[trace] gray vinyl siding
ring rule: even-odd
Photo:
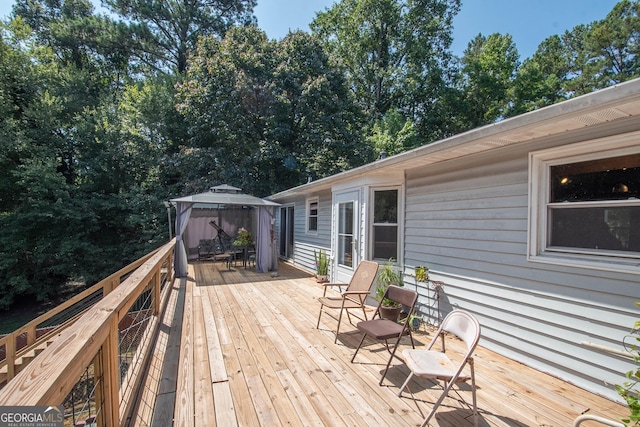
[[[624,373],[636,367],[631,360],[616,353],[624,350],[623,344],[639,314],[634,302],[640,300],[640,276],[630,263],[625,263],[625,271],[615,269],[615,264],[587,262],[582,269],[577,262],[562,264],[563,255],[554,256],[554,265],[543,255],[528,260],[529,212],[540,213],[538,206],[530,206],[530,188],[543,189],[538,182],[529,182],[529,154],[540,150],[567,147],[572,144],[614,136],[627,145],[640,136],[622,134],[640,131],[640,78],[451,137],[274,195],[276,201],[321,192],[322,216],[331,221],[331,196],[328,189],[362,188],[361,202],[369,203],[369,190],[374,186],[403,184],[400,262],[405,272],[405,286],[416,286],[420,292],[419,309],[426,321],[435,323],[454,308],[466,309],[476,314],[482,326],[481,345],[593,392],[621,402],[614,386],[626,381]],[[307,256],[313,244],[329,248],[332,239],[328,222],[314,238],[296,233],[296,252]],[[428,265],[431,279],[444,282],[439,315],[433,289],[423,284],[414,284],[413,268],[418,265]],[[369,253],[370,210],[363,204],[359,250],[366,258]],[[296,215],[305,215],[303,198],[296,206]],[[475,365],[478,372],[501,368]]]
[[[324,249],[329,255],[331,251],[331,208],[332,198],[330,190],[329,190],[303,197],[280,200],[278,202],[284,205],[289,205],[294,204],[294,244],[292,261],[295,265],[311,272],[315,271],[314,266],[314,250]],[[318,229],[317,233],[308,233],[306,230],[306,200],[318,196]],[[276,224],[279,230],[279,223]]]
[[[637,277],[632,275],[536,263],[527,261],[528,199],[528,152],[521,149],[506,150],[498,156],[489,155],[449,162],[429,169],[407,173],[406,189],[404,261],[407,274],[415,265],[428,265],[431,278],[445,282],[440,302],[443,316],[454,308],[466,309],[477,315],[483,328],[481,345],[533,367],[551,373],[594,392],[618,399],[613,385],[625,382],[624,373],[633,367],[627,359],[591,349],[581,343],[587,342],[619,349],[624,338],[637,318],[637,311],[633,304],[640,294]],[[422,286],[420,301],[422,314],[430,321],[435,321],[433,292]]]

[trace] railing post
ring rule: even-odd
[[[35,343],[36,339],[36,325],[34,324],[27,329],[25,331],[27,335],[26,340],[26,345],[27,347]]]
[[[104,283],[103,288],[103,297],[107,295],[113,290],[115,286],[114,284],[115,280],[111,279],[113,280],[108,280]]]
[[[7,373],[7,382],[11,380],[15,375],[16,338],[16,333],[11,333],[8,337],[5,345],[6,359],[8,372]]]
[[[108,336],[103,345],[103,362],[102,366],[104,371],[104,409],[103,407],[105,426],[111,426],[120,425],[119,407],[119,403],[120,376],[118,358],[118,327],[119,321],[117,315],[113,315],[111,320],[110,331]]]
[[[105,396],[105,391],[106,371],[104,365],[105,361],[104,352],[106,349],[106,345],[104,345],[94,358],[93,362],[94,372],[94,383],[96,384],[94,397],[96,405],[96,425],[102,427],[107,426],[105,412],[105,408],[99,406],[106,401]]]
[[[167,280],[170,285],[173,281],[174,277],[173,258],[173,251],[170,251],[168,257],[168,269]]]
[[[153,291],[152,289],[153,295],[152,302],[153,308],[152,312],[154,316],[158,315],[160,311],[160,305],[161,293],[160,289],[161,285],[161,263],[157,267],[153,276]]]

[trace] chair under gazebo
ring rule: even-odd
[[[170,200],[176,207],[176,221],[175,225],[176,237],[175,272],[178,277],[185,277],[187,273],[187,264],[189,259],[198,256],[198,246],[201,240],[214,240],[220,237],[221,232],[228,236],[236,236],[239,229],[243,228],[250,231],[255,239],[255,269],[259,272],[265,272],[277,270],[277,249],[273,229],[275,221],[275,215],[274,208],[280,204],[242,193],[241,189],[226,184],[213,187],[207,192],[191,195]]]

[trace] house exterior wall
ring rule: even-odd
[[[594,345],[618,349],[637,318],[637,310],[633,304],[640,294],[637,274],[633,274],[531,262],[527,257],[529,198],[529,152],[603,136],[626,130],[618,126],[608,126],[588,133],[580,132],[568,137],[545,139],[446,162],[406,173],[406,186],[404,268],[408,275],[417,264],[430,267],[430,279],[445,282],[439,301],[442,317],[455,308],[465,309],[477,315],[482,326],[482,346],[578,385],[595,393],[619,400],[614,385],[625,381],[623,373],[633,368],[629,359],[596,349]],[[420,283],[420,310],[426,320],[436,322],[434,291]]]
[[[279,201],[282,205],[294,206],[294,251],[293,255],[289,261],[301,268],[315,273],[314,258],[314,250],[324,249],[330,256],[331,252],[331,223],[332,197],[330,189],[303,196],[287,198]],[[307,200],[318,197],[318,231],[315,233],[311,232],[307,232]],[[276,222],[277,236],[280,236],[279,232],[280,228],[280,216],[276,215],[277,219]]]
[[[362,198],[360,249],[362,259],[371,259],[367,241],[371,220],[368,205],[372,187],[401,186],[402,210],[399,262],[404,272],[405,285],[419,288],[419,309],[425,320],[435,323],[455,307],[475,312],[483,328],[480,345],[613,400],[621,401],[614,387],[626,381],[624,374],[636,367],[623,350],[639,313],[633,303],[640,300],[640,260],[637,249],[640,197],[601,196],[575,200],[549,200],[552,166],[596,165],[595,178],[608,173],[605,165],[613,164],[615,171],[627,170],[615,160],[630,163],[629,180],[635,184],[640,143],[640,78],[455,136],[279,193],[271,197],[280,204],[295,200],[297,220],[304,224],[306,198],[320,193],[321,216],[335,222],[331,206],[337,194],[347,189],[360,189]],[[552,245],[555,229],[549,234],[547,224],[560,225],[550,214],[565,209],[560,218],[599,210],[617,221],[616,214],[622,211],[628,218],[626,225],[610,224],[618,231],[625,227],[628,246],[619,249],[598,243],[580,247],[580,239]],[[296,264],[312,269],[312,248],[332,246],[331,224],[325,222],[316,236],[304,235],[304,228],[296,227]],[[440,300],[436,299],[432,288],[413,279],[414,266],[428,265],[430,279],[444,282]],[[592,240],[598,223],[588,218],[559,230],[578,231]]]

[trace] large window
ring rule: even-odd
[[[307,232],[312,233],[318,233],[318,198],[307,199]]]
[[[529,254],[534,257],[546,257],[597,264],[634,266],[640,257],[640,150],[638,146],[614,148],[613,144],[605,142],[601,144],[586,145],[582,144],[574,150],[565,148],[554,154],[553,150],[532,155],[532,204],[537,204],[530,227],[537,232],[530,233],[532,246]],[[588,149],[606,148],[609,144],[612,149],[587,153]]]
[[[398,260],[398,189],[389,189],[385,190],[373,190],[373,214],[372,237],[372,245],[373,259],[387,259],[391,258]]]

